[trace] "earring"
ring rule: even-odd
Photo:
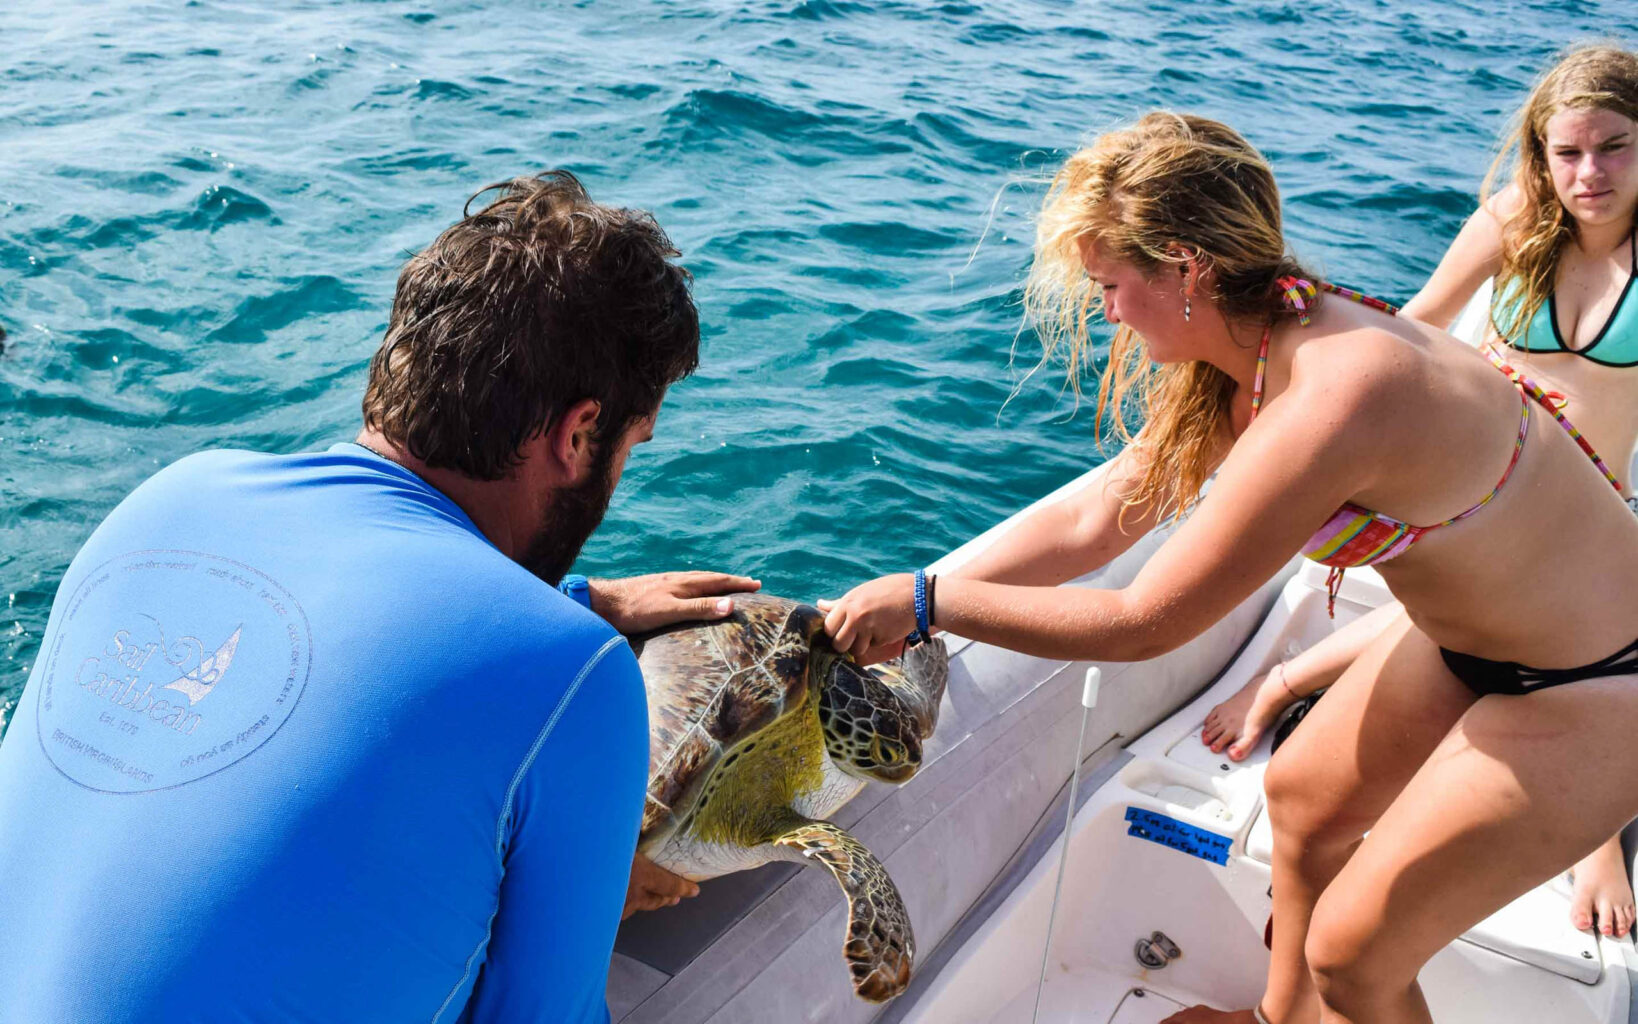
[[[1187,296],[1185,296],[1185,302],[1184,313],[1186,322],[1191,319],[1191,299]]]

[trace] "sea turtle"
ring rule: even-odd
[[[865,670],[829,645],[818,609],[786,599],[753,594],[735,596],[735,612],[724,620],[678,626],[641,639],[636,645],[647,690],[650,721],[650,777],[638,850],[663,867],[696,882],[778,860],[823,864],[836,879],[848,900],[849,920],[843,953],[856,994],[879,1003],[900,994],[908,984],[914,953],[913,931],[902,899],[881,861],[844,829],[824,820],[872,779],[901,784],[919,770],[923,742],[933,731],[948,675],[948,656],[940,640],[913,648],[901,659]]]

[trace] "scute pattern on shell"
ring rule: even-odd
[[[735,597],[736,611],[726,620],[660,632],[642,641],[639,658],[647,690],[650,725],[650,786],[642,825],[644,846],[671,831],[691,811],[703,781],[730,747],[789,712],[802,707],[808,696],[811,641],[823,626],[817,609],[785,599],[749,594]]]

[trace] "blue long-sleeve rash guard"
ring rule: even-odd
[[[37,660],[0,751],[0,1016],[6,1022],[354,1021],[606,1021],[605,978],[641,814],[647,762],[645,695],[633,653],[609,626],[498,553],[456,505],[408,471],[351,444],[294,457],[218,451],[186,458],[143,484],[96,530],[63,578]]]

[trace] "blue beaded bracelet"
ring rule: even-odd
[[[924,569],[916,569],[914,576],[914,606],[917,629],[906,637],[906,645],[913,647],[928,641],[930,637],[930,627],[927,594],[927,577]]]

